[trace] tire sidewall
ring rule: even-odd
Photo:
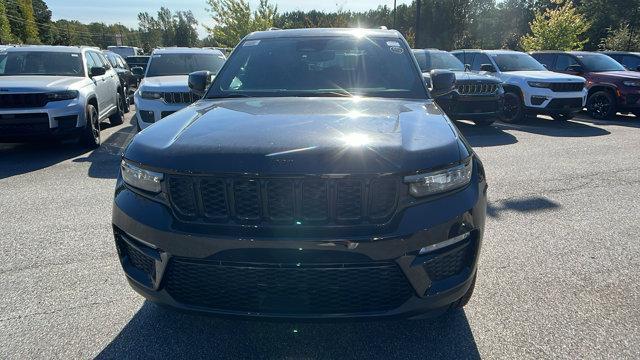
[[[517,108],[517,112],[510,116],[506,116],[506,108],[504,107],[500,115],[501,121],[508,123],[514,123],[519,121],[522,119],[524,110],[523,105],[521,98],[517,92],[509,91],[504,94],[504,104],[506,105],[508,101],[514,101]]]
[[[587,103],[587,109],[588,113],[592,118],[601,120],[606,119],[612,116],[615,112],[615,102],[613,96],[607,91],[598,91],[589,96]],[[609,111],[604,114],[594,112],[592,101],[593,102],[597,96],[604,96],[607,100],[610,105]]]

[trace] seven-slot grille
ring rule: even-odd
[[[47,102],[47,96],[43,93],[25,93],[21,94],[0,94],[0,108],[36,108],[45,106]]]
[[[163,92],[163,98],[166,103],[175,104],[190,104],[195,102],[201,98],[197,95],[191,92]]]
[[[184,221],[210,223],[240,223],[285,225],[289,224],[308,225],[331,224],[377,224],[387,222],[395,212],[398,196],[399,178],[388,176],[369,178],[351,178],[339,179],[317,178],[237,178],[173,176],[169,177],[167,187],[171,204],[176,216]]]
[[[575,92],[582,91],[583,87],[584,87],[584,83],[578,82],[568,82],[566,83],[551,83],[549,86],[550,89],[555,92]]]
[[[459,94],[464,95],[482,95],[491,94],[495,93],[498,89],[499,85],[495,83],[474,83],[466,84],[462,83],[457,85],[457,89]]]

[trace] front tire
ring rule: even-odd
[[[612,95],[607,91],[597,91],[590,96],[587,100],[587,111],[590,116],[595,119],[602,120],[607,119],[614,115],[616,111],[615,106],[615,101]]]
[[[503,109],[501,113],[501,121],[508,123],[516,123],[522,121],[524,114],[524,107],[520,95],[513,91],[505,92],[504,99]]]
[[[86,124],[81,135],[80,140],[81,144],[85,147],[90,149],[94,149],[98,148],[101,144],[100,122],[97,110],[93,105],[89,104],[86,109]]]
[[[116,112],[112,115],[110,116],[109,120],[111,124],[115,126],[123,124],[124,120],[124,115],[123,96],[120,91],[117,94],[117,108]]]
[[[123,112],[125,113],[129,113],[130,111],[130,99],[128,91],[130,91],[126,88],[123,89],[123,94],[124,94],[122,102],[123,104]]]

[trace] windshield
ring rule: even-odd
[[[222,55],[210,54],[195,54],[181,53],[179,54],[156,54],[151,57],[146,76],[149,77],[175,75],[186,75],[192,72],[206,70],[216,74],[223,65],[225,60]]]
[[[415,51],[414,54],[415,55],[422,72],[427,72],[436,69],[441,69],[455,71],[464,71],[464,64],[454,56],[447,52],[435,52]]]
[[[82,63],[80,53],[58,52],[30,51],[14,51],[12,52],[0,52],[0,76],[21,75],[75,76],[84,77],[84,69]]]
[[[626,70],[623,66],[613,59],[608,56],[600,54],[589,54],[587,55],[577,55],[577,57],[582,63],[586,71],[593,72],[616,71],[624,71]]]
[[[520,53],[510,53],[506,54],[492,54],[490,55],[494,60],[500,71],[504,72],[515,71],[544,71],[547,69],[536,60],[528,54]]]
[[[329,36],[325,37],[277,38],[245,41],[238,46],[225,67],[213,83],[207,97],[246,96],[346,96],[351,95],[423,99],[427,97],[421,77],[417,72],[409,50],[395,38],[374,38],[362,37]]]

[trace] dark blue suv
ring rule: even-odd
[[[449,119],[433,103],[408,44],[397,31],[350,29],[308,29],[255,32],[243,39],[210,85],[208,72],[191,73],[189,83],[195,93],[204,93],[203,99],[137,134],[124,152],[113,205],[113,231],[122,266],[131,286],[146,299],[183,310],[246,317],[322,319],[432,316],[466,305],[473,291],[485,220],[487,183],[481,161]],[[431,74],[432,91],[451,91],[456,77],[447,71]]]

